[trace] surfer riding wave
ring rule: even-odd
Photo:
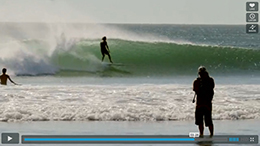
[[[113,63],[111,59],[110,52],[109,48],[106,41],[106,36],[105,35],[102,39],[102,42],[100,42],[100,46],[102,55],[102,63],[106,54],[107,55],[108,55],[110,62]]]

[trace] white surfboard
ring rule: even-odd
[[[120,63],[114,63],[102,62],[102,64],[110,66],[126,66],[124,64]]]

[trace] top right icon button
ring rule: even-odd
[[[258,2],[247,2],[246,5],[246,10],[249,11],[258,11]]]

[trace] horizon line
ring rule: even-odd
[[[101,22],[95,23],[97,22],[43,22],[29,21],[25,22],[27,21],[20,21],[22,22],[16,21],[18,22],[12,21],[0,21],[0,23],[40,23],[55,24],[55,23],[58,24],[113,24],[111,25],[116,24],[126,24],[141,25],[139,24],[144,25],[246,25],[246,23],[244,24],[225,24],[219,23],[221,24],[207,23],[117,23],[111,22],[105,23]]]

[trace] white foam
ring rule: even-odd
[[[0,120],[9,122],[18,121],[44,121],[48,120],[69,121],[86,121],[90,120],[115,121],[141,121],[194,120],[194,112],[195,104],[192,103],[193,93],[189,85],[154,85],[115,85],[111,86],[107,85],[64,85],[56,86],[52,85],[44,86],[32,86],[28,85],[20,86],[8,86],[0,89]],[[222,85],[217,86],[213,103],[213,119],[218,120],[258,119],[260,118],[260,102],[258,94],[260,94],[259,85]]]

